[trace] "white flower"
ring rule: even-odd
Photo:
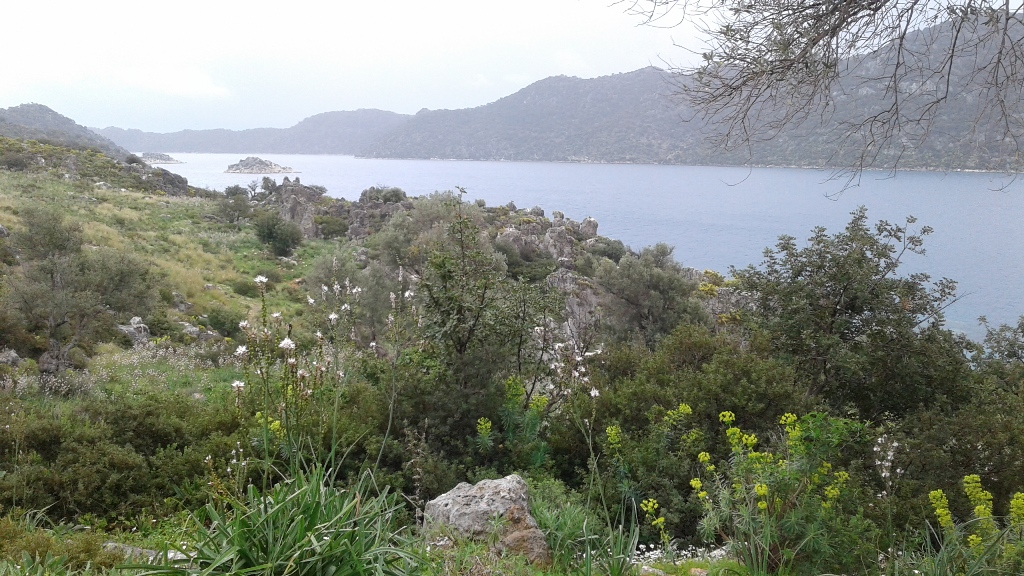
[[[296,346],[294,342],[290,338],[286,337],[279,345],[280,348],[286,350],[294,350]]]
[[[590,396],[593,398],[597,398],[598,397],[600,393],[599,392],[596,388],[591,388],[590,392]]]
[[[308,371],[304,369],[299,369],[297,373],[297,377],[300,379],[304,379],[308,377],[309,375]]]
[[[288,358],[287,363],[287,364],[292,366],[296,365],[297,362],[295,358],[293,356],[292,358]]]
[[[240,329],[245,329],[249,327],[249,322],[246,320],[241,320],[238,325]]]
[[[335,324],[339,317],[336,313],[333,312],[328,315],[329,320],[332,325]]]
[[[244,388],[245,384],[244,382],[239,380],[235,380],[231,385],[233,389],[237,392],[241,391]]]
[[[362,289],[360,287],[356,286],[354,288],[353,286],[352,293],[353,295],[357,295],[361,293],[362,291]]]
[[[271,318],[276,319],[280,319],[282,315],[281,314],[280,312],[275,312],[271,314]]]
[[[343,311],[347,311],[351,308],[349,304],[347,303],[346,303],[342,305],[340,309]]]
[[[316,338],[319,339],[323,339],[323,335],[321,331],[318,330],[315,334]]]
[[[253,280],[256,284],[261,286],[265,285],[268,281],[267,277],[266,277],[262,275],[257,275]]]
[[[410,298],[414,296],[414,292],[412,290],[408,290],[404,292],[404,296],[406,299]]]
[[[325,285],[322,284],[321,287],[322,293],[325,294],[329,291],[329,288]]]
[[[244,356],[247,352],[247,346],[243,345],[239,346],[238,346],[234,354],[239,357],[240,357]]]
[[[311,297],[307,296],[307,301],[309,305],[313,305],[315,304],[315,300]]]

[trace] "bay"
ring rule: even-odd
[[[845,189],[842,181],[830,180],[831,171],[803,169],[464,161],[359,159],[347,156],[259,154],[261,158],[294,168],[303,183],[325,186],[330,196],[354,200],[369,186],[398,186],[413,196],[464,187],[469,199],[484,199],[489,206],[514,202],[519,208],[541,206],[549,214],[556,209],[577,220],[591,215],[600,222],[599,234],[620,240],[635,249],[662,241],[675,247],[675,257],[683,265],[726,272],[729,268],[761,263],[763,251],[785,233],[803,241],[817,225],[837,232],[848,222],[850,212],[864,204],[871,222],[881,219],[902,223],[909,214],[919,219],[914,227],[929,226],[935,230],[925,241],[926,255],[906,257],[901,273],[921,272],[958,281],[961,298],[947,310],[947,326],[977,339],[984,334],[976,319],[984,314],[992,323],[1014,323],[1024,312],[1024,182],[1002,174],[918,172],[863,172],[856,187]],[[260,176],[222,173],[243,154],[173,154],[185,164],[163,166],[188,178],[191,185],[221,190],[232,184],[244,185]],[[280,182],[283,175],[270,175]]]

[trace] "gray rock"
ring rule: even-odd
[[[2,225],[0,225],[0,238],[6,238],[10,236],[10,233],[7,228]]]
[[[142,344],[147,342],[151,334],[148,326],[144,324],[141,318],[136,316],[131,319],[129,325],[117,325],[117,330],[129,337],[135,345]]]
[[[180,312],[188,312],[192,310],[193,304],[187,301],[184,295],[178,292],[172,292],[172,297],[175,309]]]
[[[313,187],[301,185],[296,181],[281,185],[276,192],[274,200],[279,206],[278,211],[282,219],[295,223],[301,230],[304,238],[315,238],[319,236],[319,231],[315,221],[319,202],[323,195],[321,191]]]
[[[527,213],[531,216],[541,218],[545,217],[545,212],[542,208],[538,206],[533,206],[535,207],[530,208]]]
[[[518,251],[522,251],[526,243],[524,236],[519,230],[509,228],[504,230],[497,235],[496,242],[501,243],[505,243],[515,247]]]
[[[593,217],[587,217],[581,222],[579,230],[582,236],[587,239],[597,237],[598,223]]]
[[[16,367],[23,361],[14,350],[6,349],[6,348],[0,351],[0,365],[6,365]]]
[[[552,212],[552,216],[551,218],[553,226],[560,226],[564,225],[564,213],[556,210]]]
[[[514,213],[518,210],[515,204],[515,203],[510,201],[506,206],[510,213]]]
[[[182,332],[187,335],[198,339],[202,331],[197,327],[187,322],[177,322],[182,328]]]
[[[504,478],[495,480],[483,480],[474,485],[461,483],[450,491],[427,503],[424,515],[425,527],[446,526],[461,536],[481,540],[485,539],[493,532],[494,518],[501,518],[503,528],[496,548],[504,552],[524,555],[533,564],[550,564],[551,555],[545,537],[528,511],[527,484],[517,475],[511,475]]]
[[[571,258],[573,251],[574,238],[570,235],[564,226],[553,226],[547,230],[541,242],[542,248],[546,250],[554,259]]]

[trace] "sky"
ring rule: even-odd
[[[464,108],[486,104],[551,75],[589,78],[634,70],[650,65],[687,65],[694,36],[684,27],[648,27],[611,0],[468,0],[284,1],[182,0],[155,2],[14,0],[5,9],[4,43],[9,49],[0,81],[0,109],[28,102],[44,104],[86,126],[134,128],[162,133],[184,129],[286,127],[319,112],[371,108],[412,114],[423,108]]]

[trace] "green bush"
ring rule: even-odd
[[[286,221],[277,213],[268,211],[261,213],[254,218],[253,224],[257,238],[262,242],[270,245],[275,255],[280,256],[288,256],[294,248],[300,245],[303,239],[301,230],[294,222]]]

